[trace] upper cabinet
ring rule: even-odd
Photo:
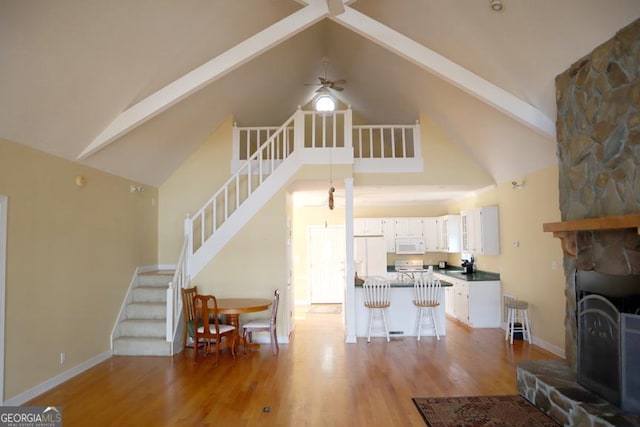
[[[396,248],[395,225],[395,218],[383,218],[383,234],[385,238],[387,250],[387,253],[395,253]]]
[[[354,236],[384,236],[384,229],[383,224],[384,222],[382,218],[354,218]]]
[[[447,252],[451,253],[460,252],[461,247],[460,242],[460,215],[445,215],[437,218],[438,240],[438,246],[437,250],[440,252]]]
[[[497,206],[488,206],[461,212],[461,221],[460,228],[461,234],[462,252],[484,255],[499,255],[499,229],[498,210]]]
[[[396,238],[411,238],[415,237],[419,238],[423,237],[423,218],[409,217],[405,217],[401,218],[395,218],[395,234]]]
[[[423,220],[423,234],[425,245],[425,252],[437,252],[439,239],[438,238],[438,226],[437,217],[424,217]]]

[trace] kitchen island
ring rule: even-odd
[[[386,315],[390,336],[416,336],[416,320],[418,308],[413,304],[414,294],[413,283],[408,281],[390,281],[391,289],[391,305],[386,311]],[[364,305],[364,299],[362,285],[355,285],[356,337],[367,337],[369,325],[369,311]],[[436,321],[438,325],[438,332],[440,336],[446,336],[445,306],[446,298],[444,289],[453,286],[449,282],[441,280],[441,284],[443,288],[440,295],[440,305],[435,309]],[[423,327],[422,332],[422,336],[435,336],[433,329]],[[380,330],[372,331],[372,336],[380,337],[384,336]],[[426,320],[424,325],[428,324]]]

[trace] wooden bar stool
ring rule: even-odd
[[[505,306],[507,310],[506,329],[505,340],[509,339],[511,344],[513,343],[514,333],[518,332],[522,334],[523,339],[526,339],[530,344],[532,343],[530,331],[530,326],[528,318],[528,302],[522,300],[510,299],[505,300]]]

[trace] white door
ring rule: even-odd
[[[309,228],[309,257],[310,299],[311,303],[342,303],[344,298],[345,272],[345,226],[330,226],[326,227],[318,226]]]

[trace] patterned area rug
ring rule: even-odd
[[[433,427],[445,427],[500,426],[509,427],[526,426],[531,427],[542,426],[557,427],[557,423],[518,394],[513,396],[484,396],[462,397],[428,398],[416,398],[412,399],[428,426]]]

